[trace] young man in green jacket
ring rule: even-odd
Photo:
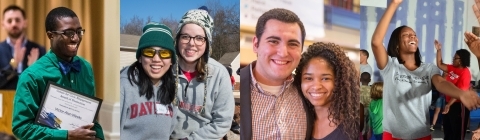
[[[36,114],[39,110],[48,82],[51,81],[68,88],[70,88],[78,92],[87,94],[87,96],[95,96],[95,88],[93,72],[91,65],[84,59],[76,55],[77,51],[83,35],[84,31],[76,14],[70,9],[63,7],[59,7],[50,11],[47,16],[45,22],[46,32],[51,44],[51,50],[43,57],[38,60],[21,74],[18,83],[14,103],[12,130],[16,137],[20,139],[104,139],[102,128],[96,120],[95,123],[77,128],[73,130],[64,130],[54,129],[35,123]]]

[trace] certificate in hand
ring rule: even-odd
[[[61,86],[53,82],[49,82],[46,88],[41,105],[38,112],[36,117],[35,122],[55,129],[72,130],[88,124],[92,123],[97,116],[102,100],[98,98],[88,96],[84,94],[79,93]]]

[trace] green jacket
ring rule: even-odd
[[[68,130],[62,130],[54,129],[35,123],[35,119],[48,82],[51,81],[79,92],[84,93],[90,96],[95,96],[95,88],[93,72],[91,65],[81,57],[75,56],[72,61],[81,60],[81,71],[77,73],[69,72],[66,76],[62,73],[59,67],[59,60],[53,52],[49,51],[46,55],[42,57],[38,60],[21,74],[18,83],[14,100],[12,130],[15,136],[20,139],[36,140],[47,139],[67,139]],[[96,138],[104,139],[102,127],[95,121],[92,130],[96,131]]]

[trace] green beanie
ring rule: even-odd
[[[143,29],[143,33],[139,41],[139,45],[136,54],[137,61],[140,57],[143,49],[154,46],[157,46],[171,51],[172,53],[172,57],[171,57],[173,65],[176,61],[176,52],[174,46],[174,42],[170,28],[163,24],[154,22],[149,22]]]

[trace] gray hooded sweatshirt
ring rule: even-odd
[[[191,140],[221,139],[230,129],[233,118],[235,103],[229,75],[226,68],[218,62],[211,58],[210,57],[207,64],[208,68],[208,76],[204,82],[200,82],[194,77],[189,83],[186,77],[180,71],[179,78],[179,83],[182,88],[179,88],[177,93],[178,107],[179,111],[177,115],[177,124],[172,135],[172,139],[178,139],[187,138]],[[204,96],[205,98],[205,104],[204,111],[202,114],[201,109],[204,103]],[[206,87],[207,91],[206,96],[205,95],[205,83],[206,81],[207,85]]]
[[[139,90],[137,85],[133,84],[133,87],[128,78],[127,72],[129,67],[127,67],[122,70],[120,76],[120,91],[121,95],[120,104],[121,111],[120,122],[120,140],[165,140],[169,139],[174,127],[176,123],[175,115],[177,114],[175,107],[171,104],[167,105],[156,105],[156,97],[157,92],[154,92],[154,96],[149,100],[144,96],[140,96],[138,93]],[[163,110],[158,112],[164,112],[162,113],[157,113],[156,108],[162,108]],[[154,91],[156,91],[160,88],[158,86],[154,86]]]

